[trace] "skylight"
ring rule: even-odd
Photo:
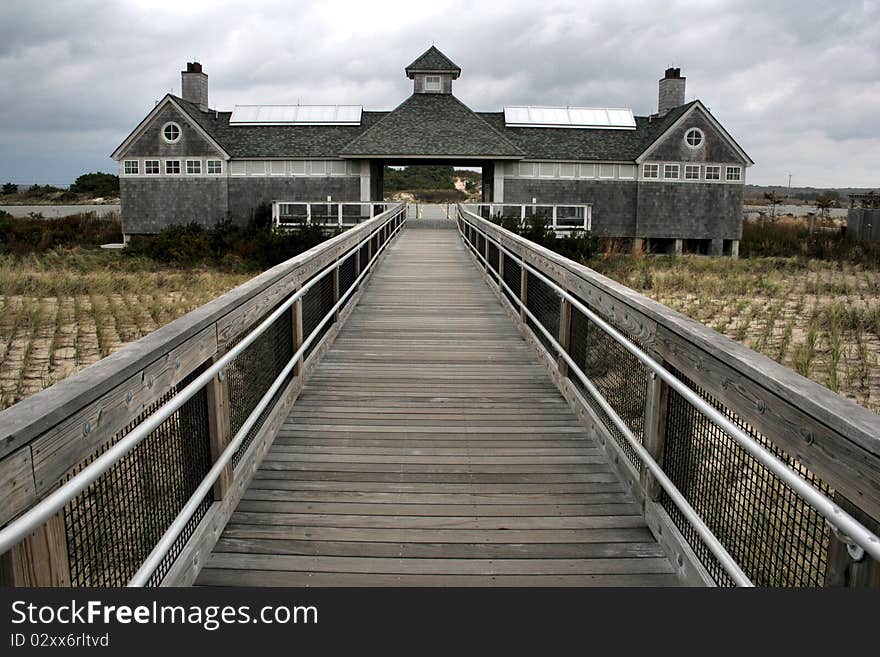
[[[506,127],[578,128],[633,130],[637,127],[631,108],[548,107],[525,106],[504,107]]]
[[[361,125],[362,106],[356,105],[236,105],[230,119],[230,125]]]

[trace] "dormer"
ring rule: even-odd
[[[452,81],[459,77],[461,69],[433,45],[408,66],[404,69],[408,77],[414,81],[413,93],[427,93],[452,94]]]

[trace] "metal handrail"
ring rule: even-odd
[[[7,551],[47,521],[143,440],[225,368],[273,324],[278,318],[319,281],[346,260],[359,254],[359,249],[388,224],[404,213],[403,220],[389,236],[394,235],[405,224],[404,204],[388,211],[389,217],[349,250],[348,254],[322,270],[290,296],[263,321],[213,364],[115,444],[45,498],[0,530],[0,554]],[[389,242],[387,240],[376,252],[352,285],[328,313],[296,352],[288,365],[292,367],[314,338],[315,334],[329,319],[352,292]],[[234,439],[224,450],[217,462],[224,458],[223,466],[213,465],[197,491],[201,489],[208,478],[213,476],[208,487],[212,487],[217,478],[234,454],[233,446],[241,443],[247,431],[239,430]],[[198,505],[192,506],[192,497],[172,523],[157,545],[164,545],[166,537],[175,529],[178,536]],[[241,428],[249,430],[267,404],[266,394]],[[152,571],[143,577],[143,565],[129,585],[141,585],[147,581]],[[269,392],[274,393],[290,369],[286,369],[273,384]],[[189,511],[189,517],[177,528],[185,511]],[[155,547],[148,559],[152,565],[156,551]],[[200,503],[207,490],[197,498]]]
[[[863,549],[874,558],[880,560],[880,538],[801,477],[784,462],[734,424],[725,416],[700,397],[676,377],[568,291],[513,253],[462,214],[467,213],[480,220],[485,220],[459,207],[460,218],[496,245],[498,249],[520,262],[522,266],[553,289],[615,340],[645,366],[682,396],[703,415],[722,430],[822,515],[837,534],[846,542],[851,541]],[[662,469],[631,433],[591,382],[588,389],[612,419],[662,486],[664,478],[679,496],[681,494],[663,473]],[[534,322],[551,341],[554,347],[585,384],[589,379],[556,340],[533,315],[499,276],[500,281]],[[705,536],[698,524],[694,527],[717,557],[712,545],[717,539],[697,515],[699,522],[705,529]],[[486,263],[485,257],[465,240],[477,255]],[[719,542],[717,546],[730,556]],[[682,496],[682,501],[696,514]]]

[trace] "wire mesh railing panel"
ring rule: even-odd
[[[490,242],[488,245],[488,255],[487,260],[489,269],[493,279],[497,281],[498,277],[499,259],[499,249],[494,243]]]
[[[209,471],[211,460],[206,389],[201,389],[155,430],[64,507],[63,513],[72,586],[111,587],[125,586],[148,556]],[[209,494],[201,503],[183,531],[149,580],[149,586],[159,585],[212,503],[213,494]],[[173,389],[158,399],[129,425],[68,475],[75,475],[125,436],[204,371],[206,364],[189,375]]]
[[[477,244],[476,244],[478,252],[483,255],[485,254],[485,246],[486,242],[485,238],[482,234],[478,234],[477,240]]]
[[[601,328],[576,308],[572,306],[568,353],[637,439],[642,442],[644,434],[644,416],[647,394],[647,382],[648,372],[644,365]],[[585,387],[577,376],[569,375],[570,380],[582,391],[584,398],[614,438],[620,448],[638,469],[640,462],[632,446]]]
[[[311,335],[321,321],[330,311],[335,303],[334,297],[332,276],[328,274],[319,280],[302,298],[302,315],[303,335],[304,339]],[[308,357],[323,337],[332,327],[334,320],[332,319],[325,323],[304,353],[304,359]]]
[[[670,389],[669,393],[663,464],[665,472],[752,581],[758,586],[823,586],[827,562],[829,531],[823,517],[784,483],[675,391]],[[675,370],[671,370],[679,379],[763,446],[789,465],[803,478],[824,494],[830,495],[831,491],[826,484],[687,377]],[[664,493],[661,502],[708,572],[719,585],[733,585],[732,581],[678,509]]]
[[[504,263],[503,278],[510,291],[504,288],[504,293],[510,300],[516,310],[519,310],[518,300],[521,296],[521,266],[519,261],[504,253]]]
[[[234,437],[260,401],[291,359],[294,351],[293,344],[292,310],[288,309],[261,335],[242,352],[226,369],[226,376],[228,380],[230,428],[231,435]],[[274,404],[273,400],[248,432],[247,436],[233,457],[233,464],[237,465],[263,424]],[[244,334],[230,344],[230,348],[242,338]],[[282,394],[285,386],[282,385],[277,394]]]
[[[534,314],[540,324],[557,340],[559,335],[560,311],[561,296],[548,285],[532,273],[528,271],[527,277],[526,306],[530,312]],[[535,322],[528,315],[525,322],[554,358],[558,355],[554,346],[541,330],[535,326]]]
[[[350,255],[340,262],[339,269],[339,291],[340,297],[346,293],[351,287],[356,279],[355,266],[355,260],[357,254]]]
[[[369,261],[369,248],[367,244],[365,244],[359,248],[360,267],[360,271],[363,272],[366,268]]]

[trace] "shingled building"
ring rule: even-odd
[[[499,112],[474,112],[453,95],[453,84],[462,70],[433,45],[404,70],[413,83],[413,93],[392,111],[366,111],[358,105],[236,106],[232,112],[209,109],[208,78],[199,63],[190,63],[182,74],[182,97],[167,94],[111,156],[119,162],[123,228],[126,235],[156,232],[166,225],[196,221],[210,227],[223,220],[246,221],[258,204],[274,201],[382,201],[384,166],[438,163],[482,167],[485,202],[592,205],[592,227],[596,233],[633,240],[658,250],[683,247],[707,253],[736,253],[741,233],[741,211],[745,170],[753,162],[699,100],[685,103],[685,80],[678,69],[668,68],[659,83],[658,112],[639,118],[626,108],[508,106]]]

